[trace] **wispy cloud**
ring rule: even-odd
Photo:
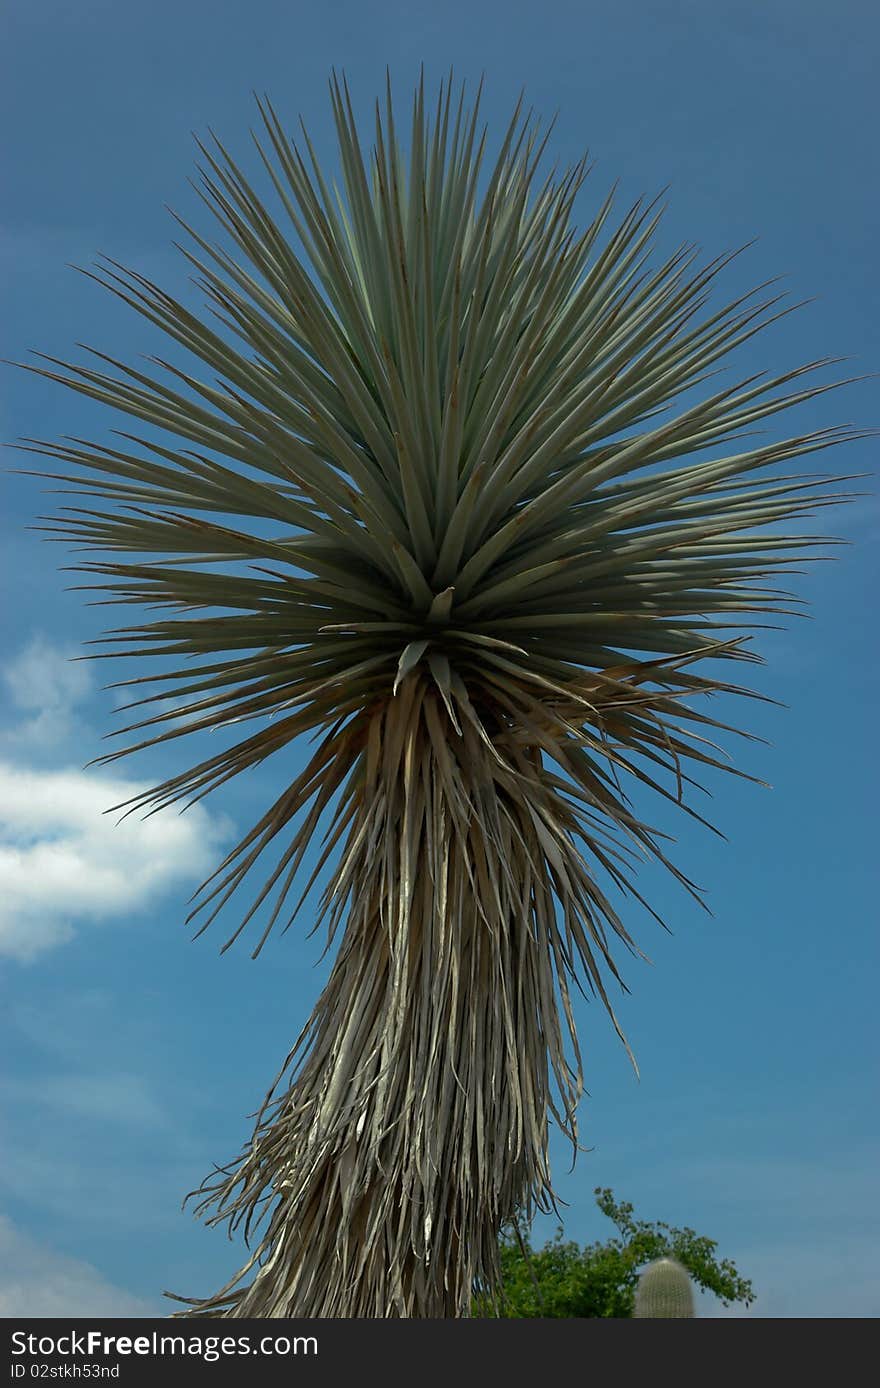
[[[5,1082],[2,1086],[2,1093],[9,1098],[48,1110],[88,1118],[91,1122],[138,1128],[162,1126],[166,1121],[166,1114],[142,1077],[133,1073],[112,1071],[97,1073],[69,1072],[30,1077],[26,1080]]]
[[[96,1316],[123,1318],[139,1318],[165,1314],[162,1308],[113,1285],[91,1264],[58,1252],[24,1234],[6,1217],[0,1215],[0,1317],[69,1318]]]
[[[126,725],[150,717],[172,714],[177,716],[165,720],[155,731],[158,732],[182,726],[189,721],[185,715],[191,700],[183,697],[156,698],[148,707],[127,709],[132,697],[131,689],[117,689],[111,691],[111,697],[116,709],[125,720],[119,723],[120,730]]]
[[[112,1133],[108,1125],[68,1122],[63,1114],[49,1122],[45,1109],[35,1106],[24,1120],[14,1118],[14,1132],[0,1132],[0,1192],[7,1207],[37,1210],[66,1234],[75,1233],[82,1247],[91,1243],[97,1230],[120,1238],[149,1233],[150,1238],[173,1236],[180,1231],[182,1194],[193,1189],[205,1173],[203,1153],[186,1156],[187,1138],[161,1129],[139,1129],[124,1133]]]
[[[753,1231],[750,1238],[735,1245],[735,1262],[752,1281],[757,1295],[752,1309],[715,1307],[703,1314],[728,1317],[786,1318],[790,1317],[829,1318],[872,1317],[880,1313],[880,1274],[876,1260],[877,1228],[875,1192],[877,1163],[876,1144],[865,1140],[844,1148],[828,1146],[817,1159],[786,1154],[756,1154],[755,1159],[722,1160],[680,1166],[679,1176],[696,1200],[708,1189],[727,1217]],[[763,1237],[754,1238],[755,1227],[765,1230]]]
[[[79,651],[52,643],[44,635],[35,635],[18,655],[0,670],[0,675],[12,708],[20,715],[15,724],[2,734],[2,744],[22,750],[56,748],[69,739],[82,723],[75,709],[88,695],[92,687],[92,677],[86,664],[73,658]]]
[[[747,1271],[757,1293],[755,1302],[749,1310],[739,1306],[724,1307],[713,1298],[704,1298],[698,1314],[713,1318],[772,1318],[823,1319],[875,1318],[880,1312],[880,1272],[877,1268],[876,1240],[866,1233],[859,1237],[842,1238],[836,1243],[825,1240],[789,1239],[772,1246],[765,1244],[744,1247],[737,1257],[738,1266]]]

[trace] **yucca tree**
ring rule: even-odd
[[[311,733],[318,747],[292,780],[276,757],[281,794],[195,896],[205,929],[276,838],[281,855],[232,938],[267,904],[256,955],[274,926],[293,920],[292,890],[331,872],[319,906],[331,937],[345,923],[330,979],[238,1158],[202,1187],[204,1213],[235,1228],[263,1217],[254,1255],[233,1283],[181,1314],[229,1316],[460,1316],[497,1275],[497,1232],[511,1216],[549,1201],[548,1119],[574,1137],[582,1080],[569,993],[576,978],[607,1005],[613,936],[637,949],[608,891],[641,900],[631,875],[639,856],[657,859],[700,898],[627,793],[643,786],[683,807],[695,767],[727,767],[711,737],[721,726],[692,696],[740,689],[703,662],[755,660],[742,643],[757,614],[790,610],[775,578],[821,536],[783,534],[778,524],[836,499],[822,480],[767,471],[854,435],[844,428],[755,440],[753,426],[829,388],[810,374],[824,363],[723,384],[715,366],[786,309],[765,289],[707,309],[711,284],[729,257],[702,266],[692,247],[655,261],[656,205],[638,205],[615,223],[610,195],[583,232],[570,221],[588,166],[541,175],[546,139],[519,106],[492,162],[478,114],[447,81],[428,113],[422,84],[415,92],[408,153],[397,138],[390,94],[377,109],[373,149],[363,151],[345,82],[330,86],[339,146],[340,189],[320,167],[306,133],[297,147],[265,99],[258,150],[274,190],[272,211],[219,142],[201,146],[201,194],[229,237],[223,248],[187,225],[188,257],[211,312],[203,316],[109,258],[89,272],[195,358],[193,373],[155,357],[159,372],[135,369],[96,351],[93,367],[44,358],[32,369],[128,415],[142,427],[107,442],[26,440],[26,446],[71,466],[63,481],[90,504],[64,506],[45,528],[104,557],[76,565],[117,603],[147,604],[161,615],[106,635],[112,655],[165,657],[162,671],[120,682],[145,686],[135,743],[98,761],[236,723],[230,744],[124,806],[129,811],[199,798]],[[306,882],[303,861],[321,830],[324,848]]]

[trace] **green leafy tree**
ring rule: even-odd
[[[30,440],[26,447],[63,463],[67,503],[46,529],[92,556],[76,565],[104,600],[142,613],[112,629],[100,654],[134,658],[131,742],[98,759],[106,764],[140,748],[198,746],[163,782],[126,802],[126,812],[192,802],[274,758],[279,794],[199,891],[193,915],[207,929],[260,861],[265,871],[229,942],[265,909],[256,955],[275,926],[288,928],[316,876],[330,872],[317,913],[339,945],[329,980],[238,1157],[206,1179],[200,1212],[258,1239],[237,1279],[184,1314],[244,1317],[467,1315],[475,1280],[498,1281],[498,1232],[515,1211],[549,1201],[548,1122],[553,1113],[574,1142],[583,1083],[569,998],[576,977],[612,1010],[613,942],[636,950],[620,901],[640,900],[632,859],[649,854],[701,899],[633,798],[652,790],[701,821],[687,800],[700,768],[727,768],[703,695],[748,692],[725,675],[755,659],[742,641],[765,614],[790,610],[775,580],[818,540],[789,523],[836,498],[832,483],[792,474],[792,461],[854,435],[835,428],[770,437],[759,426],[825,390],[813,363],[775,375],[718,379],[717,366],[784,310],[762,290],[707,308],[707,294],[730,256],[703,265],[692,247],[654,255],[659,208],[639,203],[618,220],[609,195],[581,231],[571,221],[588,166],[540,175],[546,139],[519,106],[492,161],[478,113],[444,83],[433,114],[418,86],[405,150],[389,93],[364,151],[345,84],[331,83],[339,163],[322,169],[306,134],[297,147],[267,100],[259,101],[265,193],[218,141],[203,146],[200,193],[220,224],[219,240],[185,224],[185,252],[208,312],[106,258],[90,274],[165,334],[173,348],[133,367],[95,349],[85,365],[45,358],[32,369],[127,416],[125,429],[98,442]],[[304,770],[291,773],[289,747],[307,735],[315,741]]]
[[[697,1288],[714,1293],[726,1306],[737,1302],[748,1306],[755,1300],[751,1282],[740,1275],[733,1261],[716,1258],[717,1243],[688,1227],[676,1228],[665,1223],[636,1220],[632,1204],[616,1201],[610,1188],[595,1189],[597,1207],[616,1226],[617,1235],[604,1242],[597,1241],[582,1248],[576,1242],[564,1241],[561,1227],[553,1239],[536,1251],[514,1226],[506,1230],[500,1244],[501,1284],[494,1297],[478,1297],[474,1304],[474,1314],[505,1318],[632,1317],[639,1269],[659,1258],[674,1258],[686,1268]]]

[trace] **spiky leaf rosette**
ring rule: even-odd
[[[630,802],[627,781],[682,803],[694,766],[726,766],[709,735],[721,725],[686,700],[730,685],[696,668],[709,656],[743,661],[742,635],[756,614],[784,609],[773,577],[817,537],[781,534],[776,524],[833,499],[816,481],[766,471],[845,437],[836,429],[756,442],[753,426],[827,388],[803,380],[820,362],[767,379],[707,384],[718,362],[783,310],[761,292],[706,310],[708,290],[724,259],[701,268],[691,247],[655,264],[652,245],[660,211],[638,204],[612,229],[610,196],[583,233],[569,222],[587,165],[538,181],[545,142],[518,108],[490,169],[477,113],[443,85],[433,119],[416,91],[408,157],[398,142],[389,94],[365,158],[345,86],[332,82],[343,191],[329,187],[310,146],[291,143],[268,101],[258,103],[266,134],[257,144],[280,206],[274,215],[218,141],[203,150],[201,192],[236,248],[230,252],[190,228],[189,258],[213,313],[203,319],[142,276],[107,259],[93,275],[195,357],[200,373],[157,359],[158,374],[102,356],[93,368],[45,359],[36,369],[150,427],[109,444],[27,442],[74,468],[65,481],[97,504],[65,507],[48,530],[109,557],[79,565],[120,603],[149,604],[167,614],[106,636],[113,654],[164,657],[172,665],[133,706],[171,697],[176,706],[130,725],[141,739],[101,762],[196,731],[254,719],[255,730],[136,799],[127,810],[198,798],[312,732],[315,754],[198,893],[200,920],[210,922],[276,838],[281,857],[237,931],[267,902],[272,910],[256,950],[285,911],[318,825],[328,825],[316,872],[333,865],[320,916],[345,928],[329,982],[239,1158],[202,1190],[211,1221],[267,1219],[253,1258],[233,1283],[184,1314],[243,1316],[465,1316],[475,1278],[490,1287],[497,1276],[496,1232],[513,1213],[548,1201],[548,1115],[573,1135],[582,1082],[568,989],[575,977],[605,1000],[613,936],[635,948],[601,881],[634,896],[632,857],[653,855],[695,892]]]

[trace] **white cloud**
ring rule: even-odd
[[[131,917],[177,884],[195,883],[215,866],[217,847],[228,839],[232,826],[226,818],[212,815],[199,803],[181,815],[179,807],[171,807],[146,818],[140,812],[122,821],[105,812],[148,789],[148,784],[96,771],[33,764],[46,749],[56,749],[83,728],[75,709],[93,688],[89,667],[70,658],[76,648],[61,647],[39,634],[0,673],[14,708],[26,717],[2,734],[8,757],[0,760],[0,953],[26,963],[72,938],[81,922]]]
[[[73,1318],[96,1316],[123,1318],[140,1318],[163,1314],[160,1308],[109,1283],[93,1265],[57,1252],[22,1233],[5,1216],[0,1216],[0,1317]]]
[[[79,722],[74,707],[86,697],[94,686],[88,665],[73,658],[81,653],[74,647],[61,647],[36,634],[18,656],[3,668],[2,677],[13,707],[27,715],[20,723],[3,734],[4,743],[18,747],[45,749],[66,741],[77,728]]]
[[[182,814],[173,806],[146,819],[133,815],[121,822],[104,811],[146,790],[146,783],[118,779],[105,774],[79,771],[27,769],[0,762],[0,952],[26,962],[72,937],[78,922],[131,917],[171,887],[204,877],[215,863],[217,846],[227,838],[231,827],[226,819],[212,816],[199,804]]]

